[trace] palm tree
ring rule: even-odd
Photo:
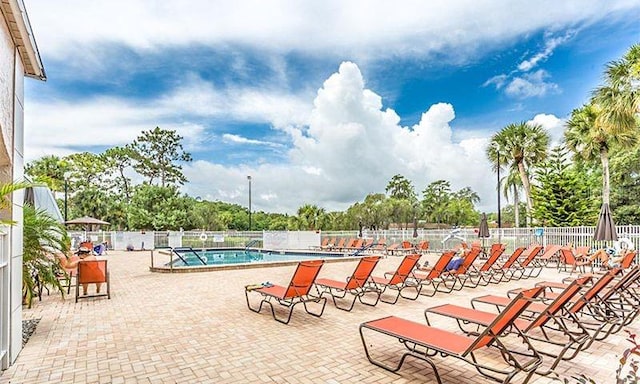
[[[36,291],[36,284],[35,275],[39,280],[40,284],[54,286],[64,295],[58,276],[63,273],[59,264],[52,255],[57,253],[66,255],[69,249],[70,243],[65,227],[53,218],[45,210],[38,210],[29,205],[24,205],[23,210],[24,219],[23,227],[23,303],[31,307],[31,303]]]
[[[512,168],[507,176],[503,177],[501,184],[503,184],[503,194],[505,198],[509,201],[509,197],[510,191],[513,195],[514,207],[514,217],[515,227],[518,228],[520,224],[520,220],[519,207],[520,197],[519,193],[522,186],[522,182],[517,168]]]
[[[579,156],[590,162],[599,158],[601,162],[603,175],[602,188],[602,195],[603,203],[610,204],[610,183],[609,160],[609,150],[612,145],[618,145],[623,148],[629,148],[636,144],[638,139],[637,132],[629,130],[613,133],[609,126],[602,125],[599,118],[602,111],[597,105],[588,104],[572,111],[571,116],[567,123],[567,128],[565,131],[565,140],[567,147]]]
[[[592,103],[598,106],[599,112],[596,118],[597,125],[609,133],[616,134],[638,130],[638,124],[637,115],[640,111],[640,44],[634,44],[620,60],[609,62],[605,70],[605,84],[594,91]]]
[[[487,155],[490,162],[494,165],[494,169],[497,169],[498,159],[498,155],[502,161],[500,165],[504,164],[509,169],[515,168],[517,169],[521,179],[527,205],[527,226],[531,225],[532,202],[530,194],[530,183],[529,174],[530,170],[538,164],[545,160],[550,140],[549,135],[541,125],[537,124],[530,124],[526,122],[509,124],[493,136],[487,150]]]
[[[321,229],[319,225],[322,220],[321,218],[326,214],[325,208],[321,208],[315,205],[306,204],[300,207],[297,212],[300,221],[305,228],[304,229],[312,230]]]

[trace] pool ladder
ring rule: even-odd
[[[255,239],[251,241],[245,246],[245,252],[248,251],[251,246],[254,245],[258,244],[261,241],[259,240],[255,240]]]
[[[172,252],[176,254],[181,261],[187,266],[189,265],[189,264],[185,258],[177,251],[181,251],[185,253],[191,253],[195,255],[203,265],[207,265],[207,263],[205,259],[195,250],[191,247],[175,247],[177,248],[172,248]]]
[[[359,256],[360,254],[368,249],[372,248],[374,246],[378,245],[378,243],[373,243],[365,246],[363,246],[355,251],[355,252],[350,255],[352,256]]]

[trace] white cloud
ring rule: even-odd
[[[539,97],[547,95],[549,93],[559,92],[559,88],[557,84],[545,80],[550,77],[547,72],[541,69],[537,71],[512,78],[509,83],[505,88],[505,93],[511,97],[520,98]]]
[[[491,85],[495,85],[496,89],[501,89],[507,81],[509,77],[509,76],[505,74],[501,74],[493,77],[487,80],[483,85],[485,87]]]
[[[564,131],[565,129],[566,119],[559,118],[552,114],[538,114],[532,119],[527,122],[535,124],[540,124],[544,128],[545,128],[551,137],[551,147],[555,146],[560,145],[563,138]]]
[[[341,65],[338,72],[330,76],[317,93],[308,127],[288,130],[294,145],[289,154],[289,164],[263,164],[250,168],[243,166],[229,168],[204,161],[197,161],[184,168],[191,183],[184,188],[192,195],[205,196],[210,199],[230,199],[244,205],[248,200],[248,188],[245,175],[252,175],[253,207],[259,210],[276,211],[293,213],[301,204],[310,203],[329,209],[344,209],[355,202],[360,201],[369,193],[381,193],[392,176],[399,173],[411,180],[419,194],[429,183],[439,179],[448,179],[455,190],[469,186],[480,194],[483,206],[493,206],[494,186],[486,181],[494,179],[485,156],[486,137],[453,142],[450,124],[455,115],[452,105],[444,103],[433,104],[423,115],[419,123],[412,127],[401,126],[399,117],[392,109],[383,109],[380,96],[367,88],[359,69],[355,64],[347,62]]]
[[[152,129],[157,125],[165,129],[176,130],[184,139],[186,150],[197,151],[206,147],[207,142],[215,134],[224,135],[224,132],[208,132],[199,120],[204,119],[227,118],[242,122],[256,122],[270,124],[276,128],[285,129],[290,125],[302,125],[308,121],[310,110],[308,95],[287,95],[279,91],[231,88],[219,90],[200,78],[188,77],[190,79],[177,88],[158,98],[144,101],[120,99],[113,97],[98,97],[74,103],[61,100],[30,101],[25,108],[25,157],[27,161],[51,154],[64,156],[90,146],[120,146],[131,142],[144,130]],[[226,140],[243,141],[239,136],[226,136]],[[51,132],[58,133],[55,143],[51,142]],[[262,142],[273,148],[279,144]]]
[[[238,135],[232,134],[223,134],[222,137],[225,141],[233,143],[242,144],[248,144],[264,146],[275,147],[282,147],[282,144],[269,142],[265,141],[250,139]]]
[[[142,52],[180,45],[241,46],[279,53],[298,51],[315,54],[356,57],[400,55],[419,56],[435,52],[445,52],[462,60],[485,45],[505,42],[516,36],[562,25],[572,25],[602,19],[611,19],[613,14],[639,8],[636,0],[612,0],[605,4],[596,0],[579,0],[559,2],[552,0],[531,1],[515,0],[508,3],[488,0],[476,1],[427,2],[411,0],[396,4],[381,0],[303,2],[292,0],[261,1],[257,0],[224,1],[190,0],[187,5],[180,2],[146,0],[129,1],[125,0],[67,0],[63,2],[46,0],[28,0],[27,8],[40,47],[45,56],[58,57],[74,56],[78,65],[86,64],[86,68],[103,65],[94,54],[104,45],[123,45]],[[237,66],[245,65],[239,60]]]
[[[545,45],[542,51],[538,52],[529,59],[522,62],[518,65],[518,69],[524,72],[530,71],[532,69],[541,62],[546,60],[552,55],[554,50],[560,45],[569,40],[576,34],[576,30],[568,30],[563,36],[553,37],[552,34],[548,33],[545,36]]]
[[[502,74],[494,76],[487,80],[483,85],[485,87],[493,85],[498,90],[504,89],[505,95],[520,99],[545,96],[550,93],[555,93],[560,92],[560,87],[556,84],[545,80],[551,76],[544,70],[540,69],[534,72],[529,72],[533,69],[540,63],[546,61],[553,53],[556,48],[565,42],[569,40],[576,34],[576,30],[569,30],[563,36],[555,37],[549,32],[545,33],[544,42],[544,47],[541,51],[534,54],[528,59],[523,61],[517,66],[517,70],[514,70],[507,74]],[[519,71],[524,72],[518,76]]]

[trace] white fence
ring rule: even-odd
[[[190,246],[196,248],[250,247],[274,249],[307,249],[312,246],[319,246],[323,238],[352,238],[360,236],[358,231],[327,231],[323,232],[307,231],[256,231],[248,232],[228,231],[224,232],[180,231],[156,232],[101,232],[71,232],[75,245],[86,236],[95,243],[107,242],[109,249],[122,250],[129,248],[136,250],[166,247]],[[384,239],[387,245],[407,240],[412,242],[429,241],[431,250],[438,251],[450,248],[458,242],[484,241],[486,245],[497,242],[506,244],[508,250],[534,243],[543,245],[552,244],[564,245],[571,242],[576,246],[588,246],[592,248],[600,248],[611,243],[593,241],[594,227],[568,227],[566,228],[516,228],[490,229],[490,237],[485,239],[478,238],[476,228],[462,228],[454,230],[428,230],[418,229],[416,234],[413,229],[401,230],[365,230],[361,233],[364,238],[378,240]],[[636,225],[617,226],[618,238],[627,238],[633,243],[635,249],[640,249],[640,226]]]

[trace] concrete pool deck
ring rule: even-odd
[[[369,363],[364,354],[358,331],[359,323],[391,315],[424,322],[424,308],[450,302],[466,306],[472,297],[489,293],[503,294],[510,288],[533,285],[538,280],[558,280],[569,275],[549,268],[538,278],[462,290],[450,294],[438,293],[433,298],[421,297],[414,301],[402,299],[395,305],[380,303],[374,308],[357,304],[352,312],[339,311],[329,302],[321,319],[309,316],[301,308],[296,308],[289,326],[275,322],[266,309],[259,315],[246,309],[244,285],[266,281],[286,285],[294,271],[293,266],[171,274],[149,272],[150,252],[112,252],[108,255],[112,297],[79,300],[76,304],[73,296],[46,295],[30,309],[23,309],[23,319],[42,319],[13,366],[0,374],[0,383],[341,383],[413,383],[436,382],[431,368],[423,362],[409,359],[396,375]],[[585,374],[599,383],[613,383],[620,353],[630,346],[623,331],[579,354],[573,361],[559,363],[556,373],[574,383],[572,376]],[[484,383],[489,381],[477,373],[472,366],[452,358],[436,358],[444,383]],[[357,262],[326,263],[319,276],[343,280],[353,271]],[[373,275],[381,276],[384,271],[395,269],[402,257],[390,256],[379,263]],[[536,384],[558,382],[546,377],[534,376],[532,382]],[[437,326],[454,330],[455,322],[438,321]],[[627,329],[638,333],[638,321]],[[429,254],[422,259],[436,260],[437,255]]]

